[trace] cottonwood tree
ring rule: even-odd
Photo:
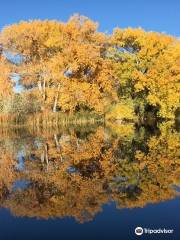
[[[42,108],[47,109],[51,109],[55,112],[59,108],[63,111],[68,111],[73,112],[78,108],[82,106],[95,110],[99,112],[103,112],[105,106],[109,103],[116,100],[116,93],[114,90],[114,84],[113,67],[112,62],[106,58],[106,46],[108,42],[108,38],[104,34],[97,32],[97,24],[85,17],[79,16],[74,16],[66,23],[62,23],[54,21],[41,21],[37,20],[29,22],[21,22],[5,28],[1,35],[1,41],[9,52],[21,55],[23,62],[18,65],[16,70],[21,78],[21,82],[27,89],[31,89],[34,93],[42,99]]]
[[[178,92],[180,87],[179,84],[179,70],[178,72],[180,55],[179,48],[180,44],[179,40],[164,34],[152,32],[146,32],[141,29],[133,29],[129,28],[127,29],[116,29],[112,36],[112,48],[110,49],[111,57],[115,63],[116,72],[120,85],[119,90],[121,97],[133,99],[136,105],[143,114],[147,105],[155,106],[159,110],[159,115],[162,117],[172,117],[172,116],[179,105],[179,97]]]

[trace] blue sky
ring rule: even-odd
[[[75,13],[79,13],[87,16],[100,23],[99,30],[111,33],[113,28],[118,26],[122,28],[129,27],[142,27],[147,30],[163,32],[177,36],[180,36],[180,0],[118,0],[50,0],[0,0],[0,7],[1,11],[0,16],[0,28],[7,25],[23,20],[36,19],[55,19],[65,21],[72,15]]]

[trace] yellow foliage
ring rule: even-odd
[[[42,20],[25,21],[5,27],[0,34],[0,75],[0,96],[9,95],[12,91],[12,83],[10,80],[10,74],[15,73],[20,77],[20,81],[26,89],[31,91],[38,99],[41,104],[41,110],[46,111],[55,111],[59,110],[72,113],[81,108],[86,108],[97,112],[104,113],[107,108],[113,105],[111,113],[108,113],[107,118],[133,119],[133,108],[141,108],[146,109],[148,104],[159,110],[159,116],[165,118],[173,118],[177,109],[180,107],[180,41],[174,37],[159,33],[153,32],[147,32],[140,28],[136,29],[129,28],[125,29],[115,29],[111,37],[98,31],[98,24],[83,16],[75,15],[65,23],[56,21]],[[21,57],[21,62],[15,65],[5,59],[2,53],[10,53]],[[129,98],[133,101],[135,107],[130,106],[129,103],[125,103],[121,100]]]
[[[106,119],[111,120],[119,120],[128,119],[130,120],[135,119],[134,109],[133,105],[131,101],[127,99],[128,100],[123,100],[119,103],[111,107],[109,111],[108,111],[106,115]]]
[[[110,102],[114,101],[117,97],[114,87],[113,65],[112,61],[104,58],[106,50],[104,46],[109,40],[105,34],[97,32],[97,24],[85,17],[81,16],[75,15],[66,23],[62,23],[55,21],[43,21],[37,20],[26,22],[21,22],[5,28],[1,34],[0,41],[5,49],[16,54],[20,54],[24,59],[23,63],[16,67],[16,72],[21,76],[21,81],[25,87],[33,86],[34,95],[38,87],[43,104],[43,109],[53,109],[55,112],[58,107],[65,111],[74,112],[77,105],[84,105],[98,112],[104,112],[105,97]]]
[[[180,43],[177,39],[167,35],[153,32],[146,32],[141,29],[133,29],[130,28],[126,29],[116,29],[111,39],[112,43],[115,47],[115,52],[114,57],[116,68],[116,73],[119,79],[120,87],[125,87],[124,93],[134,97],[135,98],[139,96],[150,105],[155,106],[159,109],[159,116],[166,118],[173,118],[176,110],[180,107],[180,87],[179,83],[180,75],[179,77],[180,61]]]
[[[6,98],[10,95],[12,94],[12,88],[13,84],[11,80],[10,79],[11,70],[12,70],[10,66],[10,64],[8,64],[4,58],[0,54],[0,99]]]

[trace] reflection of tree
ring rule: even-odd
[[[65,135],[57,136],[56,141],[54,136],[46,140],[40,147],[33,151],[33,156],[37,159],[26,161],[25,170],[21,173],[23,178],[30,180],[31,183],[28,188],[22,191],[17,191],[11,194],[10,200],[6,201],[6,206],[10,207],[16,214],[41,217],[56,217],[73,216],[80,221],[92,219],[95,214],[101,210],[102,204],[108,202],[110,196],[106,193],[105,186],[109,179],[116,170],[112,169],[116,166],[112,163],[114,147],[113,143],[106,142],[103,128],[98,128],[94,134],[90,134],[86,139],[78,139],[74,131],[70,136]],[[48,161],[42,162],[42,155],[44,156],[48,153]],[[74,173],[69,170],[74,168]],[[20,203],[23,198],[22,204]]]
[[[26,187],[8,191],[8,197],[1,205],[10,208],[13,213],[18,216],[23,216],[47,218],[52,217],[73,217],[80,222],[91,220],[96,214],[102,210],[102,206],[110,201],[116,201],[118,207],[123,208],[142,207],[149,203],[154,203],[170,199],[175,197],[177,193],[173,186],[179,184],[179,174],[178,149],[179,145],[178,140],[179,134],[167,124],[160,126],[161,134],[157,136],[150,136],[146,139],[146,132],[135,133],[128,139],[123,135],[109,134],[109,130],[105,130],[101,127],[88,134],[81,134],[80,130],[72,129],[70,132],[66,131],[50,134],[45,134],[40,137],[36,136],[30,138],[24,142],[26,151],[24,169],[12,175],[13,163],[4,162],[4,167],[0,165],[0,170],[5,172],[9,175],[2,178],[7,180],[8,189],[10,189],[15,178],[11,177],[16,175],[16,179],[24,180],[25,179],[28,183]],[[3,170],[10,165],[11,172]],[[142,142],[145,147],[140,147]],[[8,148],[6,145],[6,150],[8,153]],[[17,144],[17,148],[21,147]]]
[[[161,132],[160,136],[154,136],[149,139],[147,143],[149,150],[147,155],[141,151],[137,151],[135,156],[136,160],[128,166],[132,169],[126,170],[129,174],[133,172],[135,176],[136,182],[122,189],[121,189],[124,195],[122,197],[120,194],[120,200],[116,195],[116,200],[118,200],[120,205],[126,207],[130,207],[143,206],[149,203],[153,203],[162,201],[173,198],[178,194],[173,186],[174,185],[179,185],[179,179],[180,165],[178,157],[179,140],[179,134],[175,131],[166,123],[161,125]],[[132,199],[133,194],[129,194],[133,187],[137,193]],[[128,179],[130,175],[126,175]]]
[[[15,179],[15,174],[13,170],[14,165],[14,161],[13,156],[12,154],[7,152],[3,149],[1,149],[0,162],[0,202],[4,200],[8,195],[11,189],[13,183]]]

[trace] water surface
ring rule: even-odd
[[[138,127],[131,124],[121,125],[107,124],[107,126],[72,126],[55,129],[13,129],[0,131],[0,148],[1,152],[0,161],[0,239],[110,239],[180,239],[179,194],[180,181],[179,146],[179,131],[170,123],[163,123],[156,127]],[[140,237],[135,235],[134,230],[137,226],[154,229],[162,228],[174,229],[174,233],[170,235],[166,234],[145,234]]]

